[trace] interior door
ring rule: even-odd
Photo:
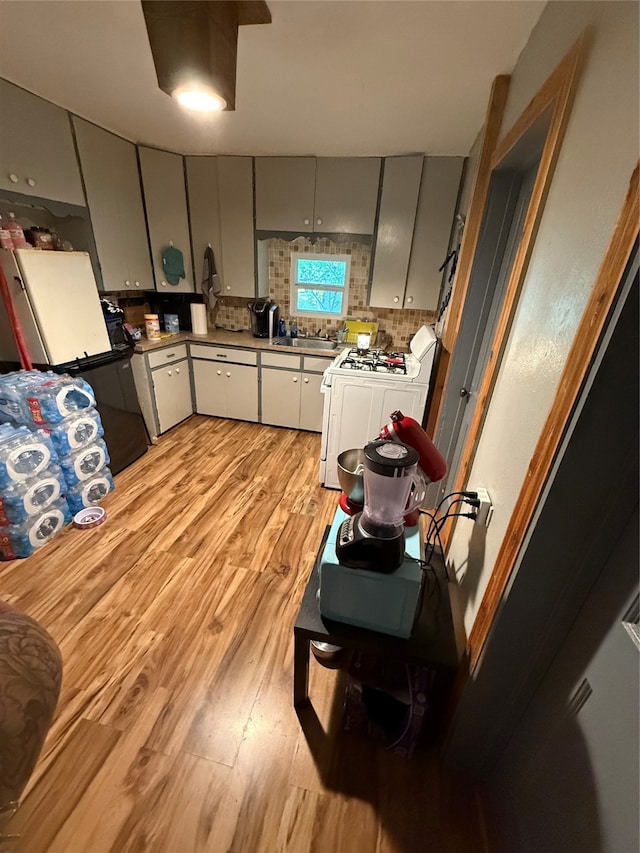
[[[477,395],[486,367],[498,317],[519,243],[538,167],[538,162],[525,173],[494,173],[492,180],[467,299],[453,359],[443,409],[435,439],[436,445],[447,460],[448,474],[441,482],[430,487],[426,502],[434,505],[446,494],[455,479],[477,401]]]

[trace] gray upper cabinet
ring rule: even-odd
[[[154,287],[135,146],[126,140],[74,116],[73,121],[89,209],[101,269],[104,291],[150,289]]]
[[[373,264],[372,283],[369,304],[376,307],[403,308],[408,269],[424,158],[419,156],[385,158],[383,184],[378,227]]]
[[[85,202],[69,119],[66,111],[4,80],[0,80],[0,188],[28,195],[84,206]]]
[[[140,162],[153,266],[157,290],[164,292],[193,292],[191,255],[183,159],[180,155],[139,146]],[[162,251],[171,245],[181,251],[183,256],[185,276],[175,285],[170,283],[165,273],[162,262]]]
[[[436,311],[443,275],[439,269],[446,257],[453,223],[464,161],[463,157],[426,157],[424,165],[405,295],[405,305],[409,308]]]
[[[202,278],[204,254],[209,245],[213,250],[216,268],[220,281],[224,283],[219,201],[218,170],[217,157],[199,156],[189,156],[185,158],[186,166],[192,246],[193,250],[196,289],[198,289]]]
[[[255,277],[254,244],[253,166],[253,158],[241,156],[217,156],[221,244],[224,287],[223,295],[254,298],[256,290]]]
[[[439,268],[446,257],[456,204],[463,162],[463,158],[409,156],[386,158],[376,244],[374,252],[372,282],[369,303],[372,307],[403,308],[436,311],[442,276]]]
[[[314,231],[329,233],[372,234],[374,230],[380,174],[381,158],[318,158],[316,162],[316,181],[314,215]]]
[[[380,172],[380,158],[256,157],[256,227],[258,231],[286,231],[300,233],[333,233],[372,234],[374,229]]]
[[[314,157],[257,157],[255,161],[256,201],[256,230],[265,230],[310,232],[313,226],[316,162]]]

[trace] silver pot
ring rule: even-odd
[[[364,504],[364,464],[365,460],[364,449],[359,448],[344,451],[337,457],[337,467],[339,483],[343,491],[352,503],[360,505]]]

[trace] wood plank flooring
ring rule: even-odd
[[[326,524],[333,516],[338,494],[318,487],[319,435],[195,416],[160,439],[141,460],[116,477],[116,491],[105,500],[108,522],[92,531],[67,530],[28,560],[0,564],[0,596],[39,620],[59,643],[65,664],[62,696],[43,753],[8,831],[21,836],[0,846],[11,853],[116,853],[148,851],[170,853],[388,853],[482,851],[482,839],[473,790],[441,774],[435,751],[424,750],[410,762],[341,727],[343,674],[311,664],[310,694],[314,705],[297,716],[292,707],[293,623]]]

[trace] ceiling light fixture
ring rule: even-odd
[[[142,7],[159,86],[165,93],[173,96],[187,108],[200,111],[235,110],[236,70],[238,27],[242,25],[271,23],[271,15],[266,3],[261,0],[148,0],[142,0]]]
[[[177,90],[172,93],[176,100],[185,108],[194,111],[206,113],[217,112],[223,110],[226,105],[225,100],[212,91],[209,91],[193,87],[195,88],[184,88]]]

